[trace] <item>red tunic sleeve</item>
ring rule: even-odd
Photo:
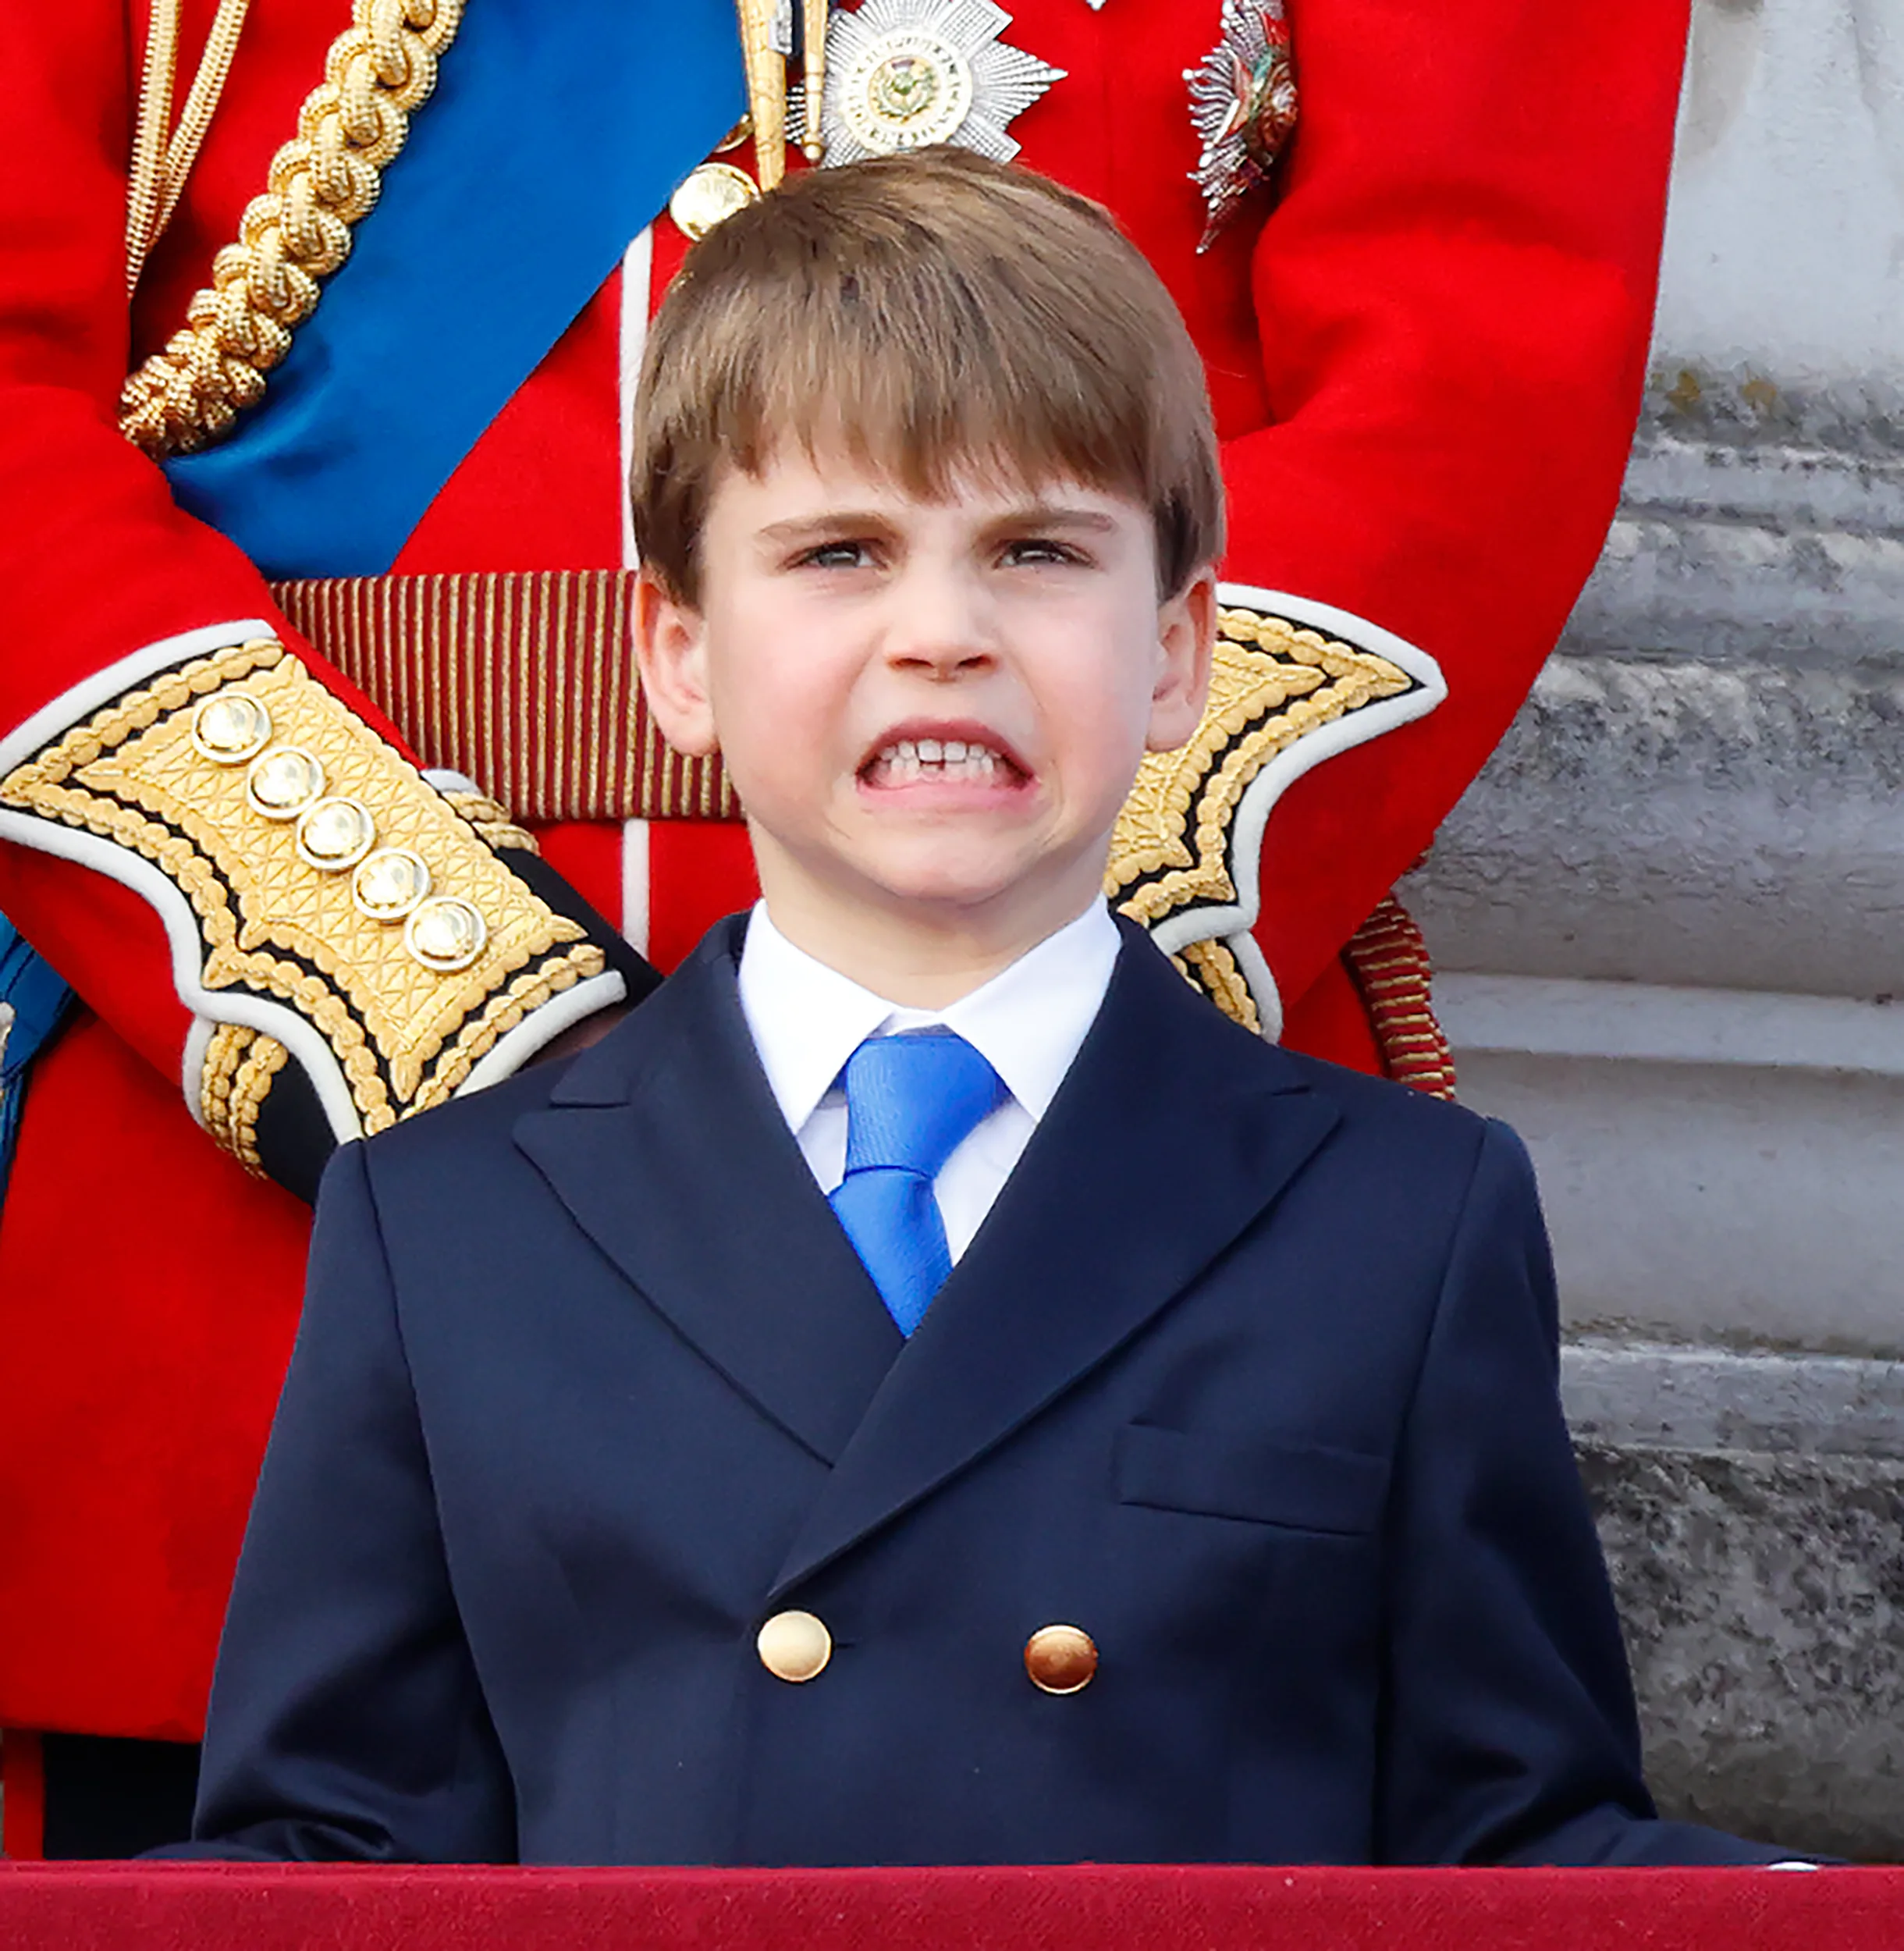
[[[456,1047],[462,1071],[510,1043],[519,1061],[556,1027],[552,1013],[531,1024],[545,990],[572,1020],[584,983],[620,990],[579,920],[552,910],[419,774],[389,721],[291,631],[240,549],[175,506],[163,472],[119,432],[118,400],[132,352],[123,246],[136,60],[123,5],[82,0],[21,16],[0,69],[0,108],[20,158],[0,194],[0,907],[94,1011],[163,1073],[200,1109],[205,1039],[272,1037],[309,1079],[334,1136],[351,1137],[456,1088],[455,1063],[429,1081],[431,1054]],[[483,947],[432,987],[403,926],[368,927],[352,904],[350,866],[313,865],[304,828],[245,801],[245,756],[211,761],[192,738],[197,705],[217,692],[249,689],[272,713],[272,743],[315,755],[321,791],[351,801],[378,848],[403,847],[424,861],[439,929],[465,927],[449,959],[483,933]],[[194,283],[204,277],[211,225],[235,235],[237,183],[255,190],[348,9],[304,9],[288,27],[264,10],[241,52],[241,74],[181,224],[172,265]],[[104,738],[112,780],[97,765],[94,714],[153,702]],[[160,266],[153,315],[177,319],[184,299]],[[512,982],[510,1005],[472,1034],[478,1015]],[[226,655],[263,642],[276,664]],[[549,982],[531,997],[522,986],[545,961]]]
[[[1447,701],[1411,724],[1341,753],[1293,784],[1267,830],[1260,936],[1284,995],[1298,995],[1418,855],[1497,741],[1553,645],[1605,538],[1643,387],[1686,18],[1678,0],[1611,0],[1593,7],[1529,6],[1510,0],[1425,9],[1408,0],[1299,0],[1293,16],[1302,115],[1281,202],[1262,229],[1252,265],[1270,425],[1227,446],[1233,533],[1227,574],[1239,581],[1316,599],[1373,622],[1432,656],[1447,681]]]

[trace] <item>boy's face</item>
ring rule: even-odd
[[[1084,910],[1100,887],[1110,834],[1144,750],[1180,745],[1193,733],[1202,708],[1215,615],[1214,578],[1206,570],[1182,594],[1159,602],[1153,524],[1148,509],[1125,496],[1067,482],[1028,485],[968,475],[943,501],[926,501],[837,452],[812,457],[794,446],[755,477],[730,470],[713,492],[702,537],[701,601],[692,608],[645,584],[637,631],[650,708],[673,744],[694,754],[719,749],[748,814],[768,901],[807,933],[896,922],[1021,951]]]

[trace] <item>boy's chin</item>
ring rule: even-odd
[[[865,877],[866,900],[891,919],[928,929],[989,929],[1000,923],[1037,926],[1050,911],[1053,927],[1074,917],[1097,889],[1095,880],[1081,894],[1071,883],[1083,884],[1078,876],[1027,872],[1024,860],[947,860],[943,858],[883,863]]]

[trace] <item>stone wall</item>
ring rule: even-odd
[[[1904,1464],[1897,1440],[1904,1417],[1904,1364],[1850,1359],[1713,1351],[1588,1337],[1566,1350],[1563,1381],[1584,1476],[1598,1515],[1642,1704],[1650,1781],[1665,1811],[1805,1851],[1885,1861],[1904,1855],[1904,1772],[1898,1766],[1904,1688],[1897,1652],[1904,1630]]]
[[[1652,378],[1618,520],[1564,641],[1506,741],[1402,893],[1428,933],[1464,1099],[1519,1128],[1542,1171],[1569,1331],[1566,1393],[1624,1612],[1657,1790],[1669,1809],[1785,1843],[1866,1857],[1904,1857],[1904,9],[1894,0],[1696,0]]]

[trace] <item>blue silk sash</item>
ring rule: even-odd
[[[389,166],[378,204],[357,227],[350,258],[328,283],[260,404],[226,442],[166,467],[179,502],[229,535],[272,578],[384,573],[444,482],[686,176],[741,115],[746,100],[734,0],[469,0],[464,25],[441,60],[437,94],[416,113],[407,147]]]
[[[0,1199],[3,1198],[18,1134],[28,1067],[63,1020],[72,999],[71,992],[49,965],[30,947],[4,917],[0,917],[0,1000],[12,1014],[0,1041]]]

